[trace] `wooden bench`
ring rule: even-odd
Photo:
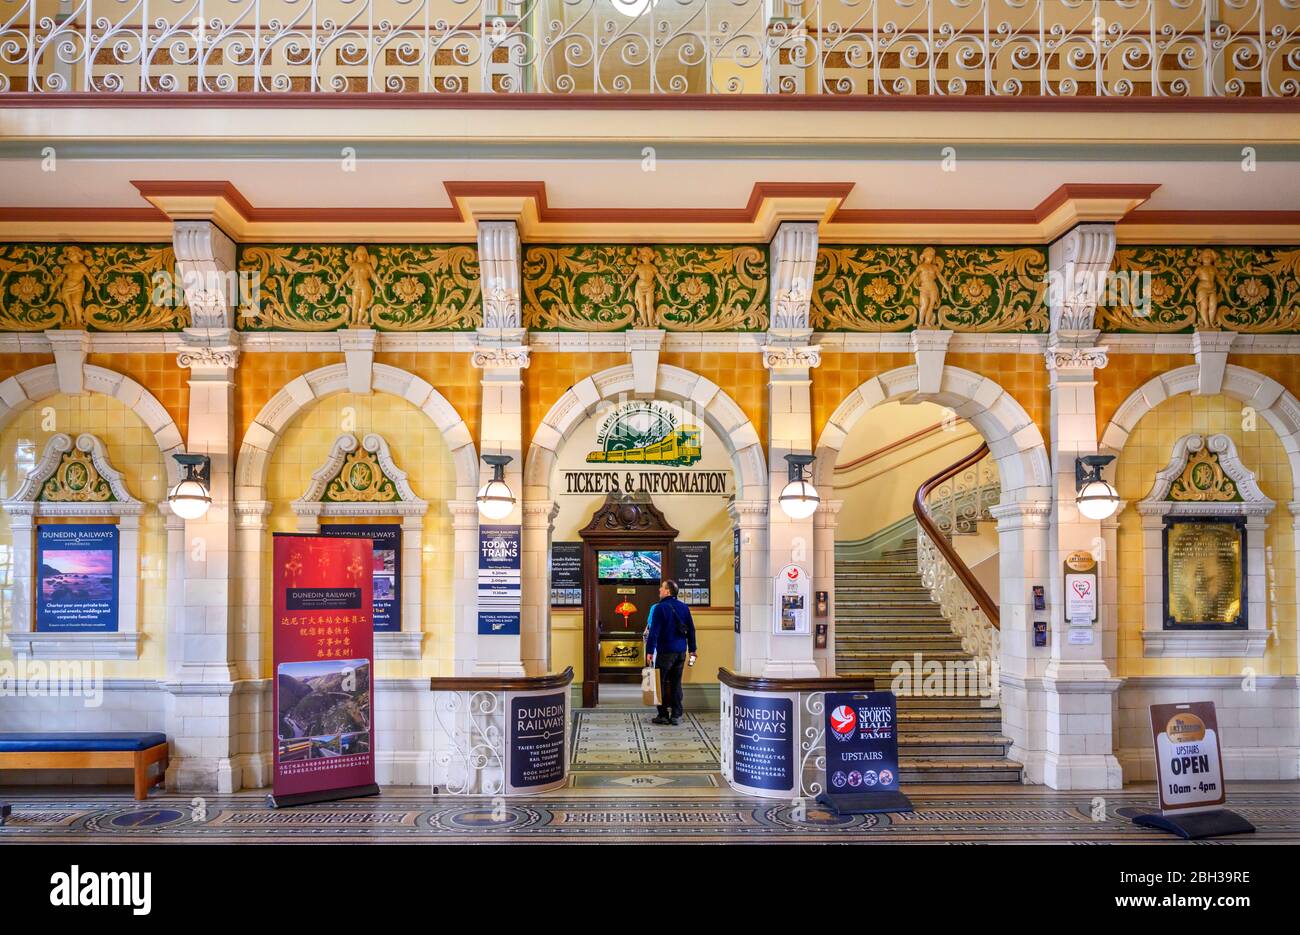
[[[131,769],[134,774],[134,795],[137,800],[145,800],[151,786],[162,784],[168,763],[168,743],[164,734],[152,732],[34,732],[12,733],[0,732],[0,769]],[[150,777],[150,766],[160,764],[156,776]]]

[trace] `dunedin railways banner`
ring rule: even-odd
[[[277,807],[379,793],[375,780],[372,693],[373,643],[372,600],[372,541],[364,538],[341,538],[312,535],[274,535],[273,572],[276,753],[272,801]]]
[[[353,537],[370,539],[373,545],[372,570],[373,627],[375,632],[401,632],[401,577],[402,527],[397,524],[331,524],[320,526],[320,535],[332,537]]]

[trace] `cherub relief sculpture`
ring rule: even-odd
[[[1199,253],[1197,266],[1194,271],[1195,283],[1195,301],[1197,317],[1196,330],[1214,331],[1219,327],[1218,318],[1218,292],[1223,276],[1217,265],[1218,258],[1216,252],[1206,248]]]
[[[349,322],[352,327],[365,328],[370,326],[370,308],[374,298],[375,288],[382,288],[378,276],[376,267],[365,246],[357,246],[351,255],[343,279],[350,291],[349,308]]]
[[[87,286],[91,281],[90,270],[85,263],[86,255],[82,248],[75,246],[69,246],[63,251],[61,268],[54,284],[65,312],[62,326],[69,328],[83,328],[86,322],[84,306],[84,298]]]
[[[918,300],[916,322],[916,329],[939,329],[938,310],[940,299],[940,285],[948,288],[948,283],[942,273],[942,261],[938,259],[935,249],[927,246],[922,252],[912,273],[904,285],[904,289],[908,288],[916,281],[918,285]]]
[[[649,247],[641,247],[635,251],[630,260],[634,270],[629,278],[635,281],[633,296],[636,312],[634,324],[637,328],[649,329],[658,328],[658,317],[655,306],[655,292],[656,282],[661,280],[655,251]]]

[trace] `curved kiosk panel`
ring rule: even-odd
[[[720,667],[718,675],[721,686],[721,770],[732,789],[750,795],[784,799],[805,795],[814,797],[824,791],[825,744],[824,697],[827,692],[866,692],[874,689],[872,678],[835,678],[784,679],[744,676]]]
[[[432,678],[430,688],[435,694],[435,729],[433,759],[434,791],[452,794],[515,795],[540,793],[563,786],[568,776],[569,688],[574,674],[571,666],[562,673],[535,677],[501,678],[492,677]]]

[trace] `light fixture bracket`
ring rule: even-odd
[[[1096,455],[1085,455],[1077,457],[1075,466],[1076,480],[1076,492],[1081,491],[1086,484],[1096,481],[1103,481],[1102,470],[1108,465],[1115,460],[1116,455]]]
[[[815,456],[810,454],[801,454],[787,453],[784,457],[788,464],[788,480],[792,482],[806,480],[805,469],[815,461]]]
[[[211,459],[207,454],[177,453],[172,456],[185,472],[182,481],[192,480],[203,484],[205,488],[210,488]]]
[[[482,455],[482,460],[487,464],[493,468],[493,481],[505,481],[505,468],[513,459],[511,455],[491,454]]]

